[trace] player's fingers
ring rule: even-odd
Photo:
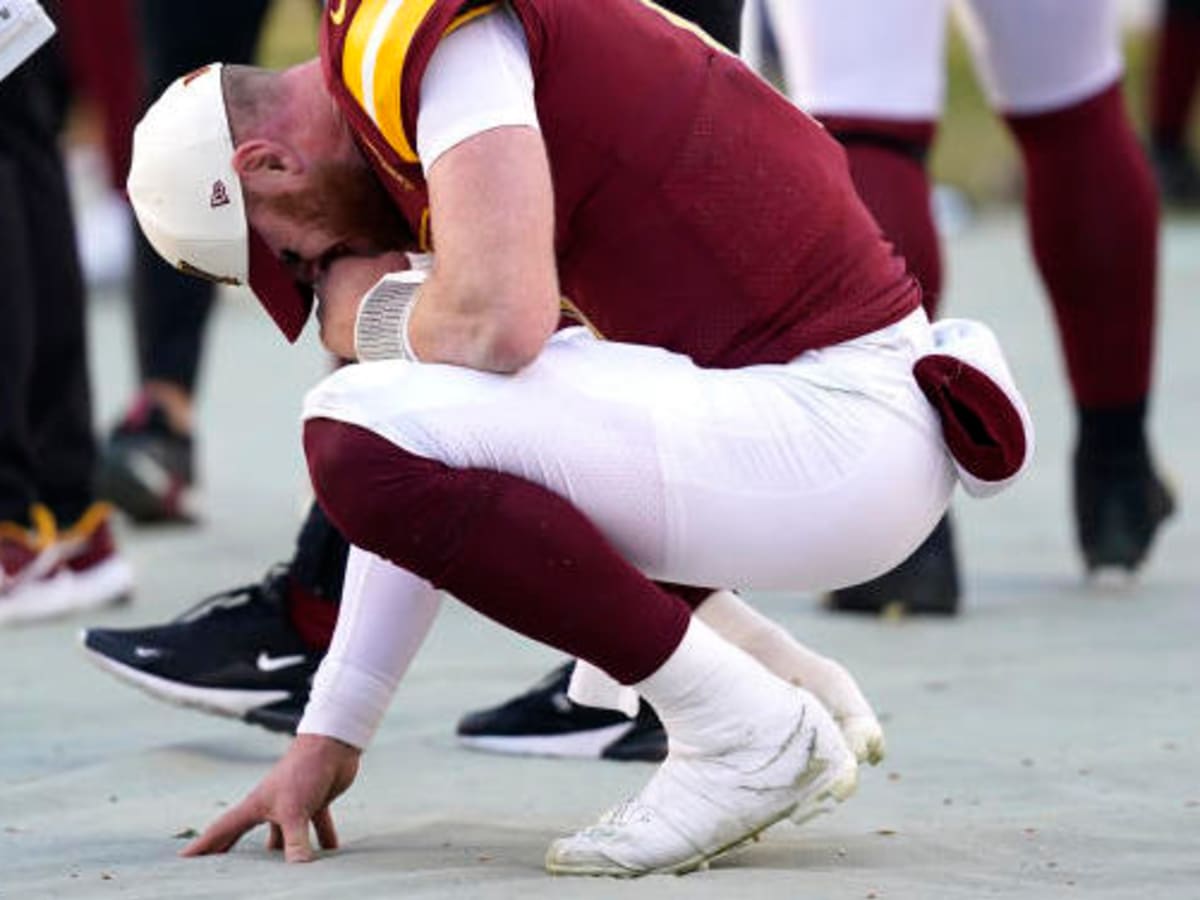
[[[314,857],[309,835],[309,823],[306,817],[293,817],[279,823],[282,831],[284,856],[288,863],[310,862]]]
[[[317,835],[319,846],[324,849],[336,849],[338,845],[338,837],[330,809],[327,805],[313,816],[313,823]]]
[[[267,842],[267,849],[270,851],[279,851],[284,849],[284,844],[282,830],[277,824],[271,822],[269,830]]]
[[[198,837],[183,848],[179,855],[187,857],[227,852],[248,831],[264,820],[246,800],[223,815]]]

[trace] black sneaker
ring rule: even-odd
[[[1185,144],[1156,144],[1151,147],[1149,155],[1164,205],[1184,210],[1200,210],[1200,166]]]
[[[288,576],[283,568],[271,571],[261,582],[213,595],[166,625],[136,629],[86,629],[80,634],[81,644],[89,659],[104,670],[162,700],[216,714],[244,719],[276,731],[294,732],[309,694],[311,679],[323,655],[308,648],[292,626],[283,608]]]
[[[190,523],[195,520],[192,493],[194,486],[193,442],[190,436],[173,430],[163,410],[143,393],[133,404],[123,420],[112,432],[101,451],[96,489],[98,494],[112,503],[139,524]]]
[[[307,703],[309,693],[305,690],[280,701],[251,709],[244,714],[243,719],[249,724],[258,725],[271,731],[290,734],[295,734]]]
[[[907,559],[892,570],[870,581],[832,592],[826,599],[826,607],[833,611],[892,616],[907,615],[953,615],[957,612],[960,595],[960,582],[949,517],[945,515],[926,539]]]
[[[1118,568],[1132,573],[1144,562],[1159,528],[1175,511],[1174,495],[1156,472],[1147,450],[1101,453],[1081,443],[1076,449],[1074,457],[1074,503],[1077,537],[1089,575],[1106,568]]]
[[[566,694],[574,662],[567,662],[547,675],[529,691],[499,706],[467,714],[458,723],[457,732],[460,742],[471,749],[508,754],[611,759],[625,761],[659,761],[666,757],[667,741],[662,724],[650,706],[642,700],[636,719],[619,712],[574,704]]]

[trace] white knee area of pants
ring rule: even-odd
[[[457,467],[479,467],[511,474],[544,486],[579,507],[629,561],[652,578],[689,584],[825,590],[874,577],[897,563],[920,542],[944,511],[955,480],[935,415],[910,376],[912,364],[930,346],[929,325],[919,310],[900,323],[844,344],[805,354],[789,364],[722,370],[699,369],[685,357],[655,348],[597,341],[578,328],[556,335],[533,364],[512,377],[396,360],[341,368],[308,395],[304,416],[331,418],[365,427],[407,451]]]
[[[691,362],[657,348],[596,341],[584,328],[572,328],[557,333],[534,363],[515,375],[500,375],[451,366],[391,361],[344,367],[327,378],[306,396],[304,418],[325,417],[367,428],[408,452],[458,468],[481,468],[503,472],[541,485],[582,508],[621,553],[643,569],[660,567],[665,551],[661,523],[664,500],[656,446],[655,406],[670,402],[672,371]]]
[[[950,3],[946,0],[764,0],[779,42],[789,96],[802,108],[814,114],[858,116],[866,118],[935,120],[940,117],[944,94],[946,25]],[[1064,108],[1097,93],[1121,75],[1122,67],[1116,0],[955,0],[953,6],[971,50],[977,74],[993,107],[1006,113],[1031,114]]]

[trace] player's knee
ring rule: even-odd
[[[506,480],[500,473],[481,470],[462,470],[413,454],[365,428],[330,419],[314,418],[304,424],[304,445],[314,492],[326,514],[348,541],[435,582],[450,563],[465,528],[493,504],[498,482]]]
[[[368,550],[379,546],[379,536],[389,529],[388,500],[396,501],[395,493],[383,489],[380,482],[393,473],[402,477],[407,460],[416,459],[368,430],[336,420],[316,418],[305,422],[303,440],[311,481],[319,503],[347,540]]]

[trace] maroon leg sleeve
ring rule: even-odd
[[[939,243],[930,207],[930,186],[924,161],[936,130],[933,122],[895,121],[845,117],[822,117],[823,124],[844,145],[856,190],[880,226],[884,235],[906,260],[909,271],[922,286],[924,307],[931,318],[935,316],[942,286],[942,265]]]
[[[314,419],[305,423],[304,442],[313,486],[322,508],[347,539],[424,578],[500,624],[594,664],[625,684],[642,680],[660,667],[682,639],[691,612],[686,604],[647,579],[622,558],[579,510],[542,486],[502,473],[478,469],[457,469],[408,453],[368,430],[327,419]]]
[[[286,601],[286,611],[290,622],[306,645],[316,651],[324,652],[330,644],[337,619],[339,603],[317,595],[294,578],[289,577]]]
[[[1150,131],[1155,142],[1164,145],[1177,145],[1184,142],[1190,110],[1195,98],[1200,74],[1200,4],[1169,4],[1160,31],[1151,84],[1150,111]]]
[[[1058,112],[1007,118],[1023,154],[1027,175],[1027,210],[1034,256],[1053,304],[1076,404],[1089,409],[1131,405],[1144,399],[1149,391],[1153,348],[1159,203],[1150,169],[1125,111],[1118,83],[1095,96]]]

